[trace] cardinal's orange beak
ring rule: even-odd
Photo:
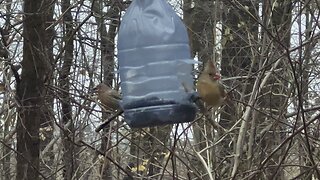
[[[220,80],[221,79],[221,75],[217,73],[213,76],[214,81],[215,80]]]

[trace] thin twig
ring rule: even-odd
[[[131,174],[127,170],[123,168],[115,161],[110,157],[108,156],[103,152],[93,147],[87,143],[82,140],[81,140],[78,142],[89,148],[92,150],[93,150],[99,154],[102,155],[110,161],[116,166],[130,177],[133,178]]]
[[[120,111],[116,111],[118,112],[116,113],[100,124],[95,130],[95,132],[98,132],[104,128],[112,121],[123,113],[123,110],[118,110]]]

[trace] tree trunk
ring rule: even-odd
[[[115,58],[114,60],[115,54],[115,40],[117,29],[119,25],[120,17],[120,12],[121,2],[114,2],[110,7],[107,13],[107,17],[112,19],[108,31],[107,29],[104,16],[102,9],[104,8],[104,1],[96,1],[93,7],[93,11],[101,16],[95,16],[98,26],[100,36],[101,40],[101,68],[103,73],[103,77],[102,82],[112,87],[114,80],[114,70]],[[101,147],[101,152],[106,152],[106,156],[110,156],[112,152],[108,149],[111,147],[110,130],[110,125],[109,125],[103,129],[104,134],[102,138]],[[106,157],[104,162],[100,168],[100,172],[102,179],[107,180],[111,180],[113,175],[112,174],[112,167],[109,161]],[[110,113],[103,112],[102,119],[107,119],[110,115]]]
[[[257,63],[257,53],[251,48],[257,46],[258,34],[258,24],[254,18],[258,16],[258,1],[242,1],[240,5],[229,1],[223,3],[222,34],[222,49],[221,72],[222,76],[227,78],[231,77],[248,76],[252,76],[258,68]],[[224,107],[221,114],[221,119],[219,123],[226,129],[230,129],[238,120],[242,120],[240,128],[235,137],[229,136],[225,138],[222,142],[219,155],[226,165],[226,174],[220,174],[219,178],[226,178],[231,175],[233,178],[239,170],[241,172],[246,166],[242,153],[245,146],[246,132],[251,122],[250,116],[252,109],[247,109],[246,105],[248,105],[252,91],[254,82],[254,78],[241,78],[233,81],[228,81],[224,82],[228,87],[237,89],[235,91],[231,91]],[[244,120],[240,116],[245,116],[249,118]],[[246,108],[248,114],[242,114]],[[243,6],[247,8],[248,14],[243,8]],[[223,157],[235,157],[235,159],[227,158]],[[233,168],[231,168],[231,164],[233,164]]]
[[[53,173],[51,170],[53,164],[54,158],[53,146],[46,150],[47,147],[53,138],[54,126],[54,118],[52,112],[54,111],[53,107],[54,99],[54,94],[51,89],[47,88],[47,90],[45,93],[45,101],[44,99],[46,105],[41,119],[40,132],[41,139],[40,146],[41,154],[42,158],[40,164],[40,169],[47,177]],[[44,41],[46,49],[45,48],[45,53],[47,57],[47,61],[52,65],[54,63],[53,58],[53,42],[55,33],[54,26],[52,26],[53,22],[54,22],[53,18],[54,8],[55,3],[53,3],[50,1],[45,1],[44,8],[45,6],[45,26],[46,30],[45,35],[45,41]],[[46,84],[50,87],[53,83],[52,70],[52,66],[47,73],[48,75]],[[51,179],[54,179],[54,176],[51,176]],[[45,149],[47,152],[43,153]]]
[[[62,0],[62,12],[65,13],[63,17],[64,27],[64,51],[63,62],[59,78],[60,86],[63,90],[61,93],[62,120],[63,130],[62,128],[64,152],[63,156],[64,168],[64,180],[70,180],[77,177],[77,173],[79,165],[78,160],[77,148],[74,143],[75,141],[75,129],[73,120],[72,115],[72,109],[70,96],[69,92],[70,88],[70,79],[69,75],[70,73],[70,69],[73,63],[73,53],[74,49],[73,38],[73,20],[70,7],[70,0]]]
[[[277,122],[286,122],[284,115],[287,110],[287,105],[289,93],[288,84],[287,78],[288,80],[290,77],[288,71],[290,70],[287,66],[288,59],[284,56],[281,61],[269,78],[261,91],[261,95],[259,99],[260,108],[260,112],[264,112],[266,114],[259,114],[257,119],[260,119],[256,131],[260,132],[267,128],[269,130],[264,133],[263,137],[255,138],[261,142],[259,151],[261,151],[259,158],[261,162],[282,142],[285,137],[284,131],[286,127]],[[269,3],[275,3],[275,1],[264,1],[263,8],[264,13],[263,17],[264,27],[267,27],[272,34],[271,36],[263,30],[262,37],[262,44],[272,44],[271,50],[265,50],[269,47],[262,47],[262,57],[274,56],[278,56],[285,51],[285,49],[290,47],[291,21],[291,15],[292,5],[290,0],[290,2],[286,0],[279,3],[273,8]],[[265,165],[266,169],[255,177],[259,177],[263,174],[268,179],[284,179],[284,172],[281,166],[284,161],[283,154],[285,154],[285,147],[277,153],[273,155]],[[276,42],[275,39],[279,39],[279,42]],[[274,121],[274,116],[278,120]]]
[[[17,124],[17,170],[16,180],[35,180],[39,179],[39,156],[40,142],[39,135],[40,121],[43,114],[44,99],[43,94],[45,89],[44,84],[46,79],[47,59],[44,54],[45,24],[43,5],[43,1],[25,0],[24,3],[24,8],[25,18],[23,26],[23,36],[24,40],[23,45],[23,54],[21,79],[17,83],[17,98],[19,105],[18,109],[19,117]]]

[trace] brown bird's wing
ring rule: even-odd
[[[116,98],[115,95],[116,95],[115,93],[111,94],[110,91],[109,92],[99,93],[98,96],[99,99],[104,108],[108,110],[116,110],[120,108],[119,101],[121,99],[118,99],[119,97]]]
[[[216,105],[220,104],[220,100],[221,96],[219,87],[218,82],[205,81],[199,80],[197,84],[197,89],[201,99],[209,105],[214,106],[218,106]]]
[[[121,96],[119,92],[115,90],[111,89],[110,88],[109,92],[112,97],[118,100],[121,100]]]

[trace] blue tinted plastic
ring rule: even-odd
[[[193,121],[196,113],[196,108],[194,104],[190,99],[192,88],[188,88],[188,92],[186,92],[185,87],[193,87],[193,77],[191,73],[193,60],[191,60],[187,32],[185,26],[169,4],[164,0],[134,0],[129,7],[121,22],[118,39],[118,55],[121,83],[121,87],[123,98],[121,105],[124,109],[125,121],[132,127],[143,127]]]

